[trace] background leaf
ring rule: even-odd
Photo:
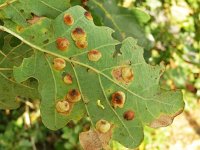
[[[24,57],[29,57],[32,53],[30,47],[22,43],[21,41],[14,37],[10,35],[0,31],[0,35],[2,44],[0,50],[0,96],[0,109],[16,109],[20,104],[21,100],[25,101],[24,100],[32,98],[38,98],[37,89],[36,90],[37,84],[33,81],[35,80],[30,80],[22,83],[18,83],[14,80],[13,73],[13,66],[21,64],[22,61]],[[23,50],[23,53],[20,52]]]
[[[119,3],[114,0],[108,0],[110,1],[104,0],[100,1],[96,0],[90,0],[88,3],[89,10],[93,13],[92,14],[100,19],[101,25],[105,25],[110,27],[114,29],[116,31],[113,35],[116,39],[120,40],[120,41],[128,37],[133,37],[137,39],[138,39],[138,44],[143,47],[147,50],[149,50],[152,46],[151,42],[146,37],[144,29],[143,24],[149,21],[150,17],[148,14],[143,11],[136,8],[125,8],[118,5],[118,4]]]

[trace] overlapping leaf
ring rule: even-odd
[[[20,100],[31,98],[38,98],[38,96],[36,86],[36,82],[27,81],[27,82],[22,83],[18,83],[14,80],[13,73],[13,66],[16,65],[20,65],[24,57],[28,57],[33,53],[29,53],[32,52],[30,47],[24,44],[13,36],[0,32],[1,41],[0,58],[0,109],[13,109],[17,108],[20,104]],[[23,51],[23,53],[20,52]]]
[[[146,22],[150,19],[149,15],[144,12],[143,11],[136,8],[129,9],[118,6],[117,2],[114,0],[104,0],[100,1],[96,0],[91,0],[89,1],[88,2],[88,6],[93,15],[99,19],[102,24],[108,26],[112,28],[116,31],[114,35],[117,39],[121,41],[130,36],[135,38],[138,39],[138,44],[148,50],[151,48],[151,43],[147,38],[143,29],[142,24]]]
[[[130,36],[135,38],[138,39],[138,44],[143,47],[146,49],[144,50],[149,50],[152,46],[151,42],[148,40],[143,29],[144,25],[143,24],[149,21],[150,17],[148,14],[143,11],[139,9],[135,8],[128,9],[118,5],[119,1],[120,0],[108,0],[110,1],[104,0],[100,1],[96,0],[91,0],[83,4],[85,5],[91,11],[94,18],[94,20],[95,24],[100,26],[103,25],[109,26],[115,30],[114,37],[119,40],[121,41]],[[84,3],[80,0],[75,0],[70,2],[73,5],[80,5]]]
[[[128,147],[132,148],[138,146],[143,138],[143,126],[148,125],[152,127],[157,127],[169,125],[177,114],[181,112],[184,106],[182,99],[182,95],[180,91],[166,91],[159,88],[159,78],[163,71],[163,66],[151,66],[145,63],[143,56],[143,52],[142,48],[138,46],[136,40],[132,38],[125,39],[122,43],[121,54],[113,56],[116,52],[115,47],[119,42],[113,39],[111,35],[114,31],[106,27],[98,27],[84,16],[85,10],[79,6],[75,6],[60,15],[54,20],[48,18],[44,18],[18,32],[16,28],[19,24],[15,24],[8,21],[6,23],[7,27],[0,27],[3,30],[15,36],[34,49],[35,53],[32,57],[25,59],[20,67],[16,67],[14,71],[15,77],[18,82],[22,82],[31,77],[37,78],[39,85],[39,91],[42,97],[41,108],[42,118],[45,125],[51,129],[58,129],[62,127],[70,120],[76,120],[82,117],[86,114],[90,117],[93,128],[99,119],[105,119],[114,125],[112,139],[116,140]],[[61,114],[56,111],[56,102],[64,97],[70,89],[79,89],[82,97],[82,101],[76,103],[72,111],[69,115],[65,115]],[[112,73],[113,69],[123,67],[129,67],[134,72],[134,80],[128,84],[124,84],[113,78]],[[82,28],[87,34],[88,47],[84,49],[77,48],[71,36],[72,30],[78,27]],[[114,109],[111,105],[111,95],[117,91],[121,91],[125,93],[126,97],[126,101],[124,107]],[[59,37],[65,37],[70,41],[70,46],[68,50],[63,52],[57,49],[56,40]],[[57,57],[66,59],[67,65],[64,71],[56,71],[53,67],[53,59]],[[88,60],[88,51],[95,49],[101,52],[102,57],[99,61],[93,62]],[[63,72],[71,74],[73,80],[73,84],[69,85],[64,84],[62,76]],[[64,14],[69,14],[73,16],[74,22],[73,26],[68,26],[64,23],[63,18]],[[127,121],[123,116],[125,111],[130,110],[135,111],[135,119]]]

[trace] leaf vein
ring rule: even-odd
[[[134,139],[132,135],[129,131],[128,129],[119,116],[116,112],[112,107],[110,104],[110,103],[106,95],[103,85],[99,74],[98,76],[99,82],[102,90],[107,103],[108,103],[108,104],[110,108],[114,113],[117,117],[118,119],[126,130],[129,135],[133,140],[134,142]]]

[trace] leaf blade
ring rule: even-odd
[[[0,98],[0,109],[15,109],[19,107],[21,103],[30,98],[37,98],[39,97],[37,92],[36,87],[37,86],[35,82],[30,80],[22,83],[18,83],[14,80],[13,73],[13,65],[20,65],[22,61],[22,60],[21,56],[23,55],[25,57],[29,56],[30,51],[30,47],[27,46],[20,42],[21,43],[16,43],[16,39],[9,35],[5,35],[1,32],[0,37],[1,35],[2,41],[2,46],[0,56],[0,93],[1,97]],[[25,51],[21,55],[20,52],[19,52],[21,49]]]
[[[44,106],[47,102],[51,104],[46,111],[45,106],[40,108],[47,112],[43,114],[52,119],[57,119],[62,123],[56,126],[55,127],[56,121],[45,121],[47,126],[52,129],[56,129],[65,125],[70,119],[73,119],[77,117],[69,117],[80,109],[81,109],[83,113],[79,114],[79,118],[83,116],[85,111],[90,115],[91,121],[94,128],[97,121],[103,118],[104,119],[115,125],[112,139],[119,141],[126,146],[132,148],[139,145],[143,138],[143,126],[150,124],[162,114],[170,115],[175,113],[184,107],[184,103],[180,92],[170,92],[165,95],[164,91],[159,88],[159,79],[163,70],[163,66],[151,66],[146,63],[143,57],[143,52],[142,48],[138,46],[136,40],[132,38],[127,38],[122,42],[121,55],[113,56],[116,52],[115,45],[120,43],[111,37],[112,30],[105,27],[97,27],[91,22],[84,17],[85,10],[78,6],[76,6],[66,11],[53,21],[47,18],[42,20],[41,23],[30,26],[24,31],[21,33],[16,32],[15,26],[9,29],[5,27],[0,27],[2,29],[18,38],[31,47],[38,51],[36,54],[41,56],[38,61],[43,61],[36,66],[40,69],[34,77],[39,80],[39,86],[44,85],[43,82],[47,82],[51,84],[55,83],[50,76],[51,80],[50,83],[45,73],[44,75],[41,70],[47,69],[57,75],[56,80],[62,88],[60,88],[60,94],[56,95],[56,100],[64,97],[68,90],[73,88],[65,86],[63,82],[62,84],[61,72],[57,72],[51,68],[53,58],[57,57],[65,59],[68,65],[65,71],[71,70],[73,72],[69,72],[78,80],[74,82],[74,88],[78,88],[82,94],[82,101],[78,103],[81,107],[74,108],[69,116],[61,116],[57,114],[57,117],[53,117],[48,113],[49,111],[55,115],[55,94],[51,95],[52,90],[55,85],[50,86],[48,90],[44,88],[40,88],[40,92],[43,97],[42,101]],[[88,46],[84,52],[76,47],[74,42],[71,38],[71,33],[67,30],[71,31],[78,26],[84,29],[87,34]],[[119,81],[114,78],[112,74],[113,69],[122,67],[130,67],[134,73],[134,80],[128,84]],[[126,102],[123,109],[113,109],[110,104],[112,95],[115,92],[120,90],[126,94]],[[63,34],[67,37],[71,44],[71,46],[67,52],[60,52],[56,47],[56,38]],[[21,67],[15,67],[15,74],[16,80],[20,82],[31,76],[25,72],[30,70],[31,67],[26,67],[22,63]],[[97,62],[88,61],[87,52],[96,47],[102,54],[102,58]],[[66,13],[70,13],[77,22],[71,27],[62,27],[63,21],[63,15]],[[135,112],[135,118],[131,121],[124,120],[124,112],[130,109]],[[39,34],[39,39],[36,41],[29,38],[32,32]],[[44,36],[42,30],[34,30],[38,27],[48,29],[49,34]],[[43,66],[45,55],[51,63],[46,68],[44,64]],[[55,26],[55,24],[59,24],[62,28],[51,30],[51,26]],[[44,46],[42,41],[49,39],[50,44]],[[100,108],[97,102],[99,99],[101,103],[106,108],[104,109]],[[176,99],[175,107],[170,108],[173,99]],[[45,94],[50,94],[50,100],[45,100]],[[30,61],[31,58],[28,59],[32,65],[36,63]],[[156,104],[159,109],[155,110]],[[53,73],[47,73],[48,76]],[[120,132],[116,132],[118,128]],[[36,57],[35,55],[31,57]],[[54,88],[54,93],[56,93]],[[163,98],[163,93],[165,97]]]

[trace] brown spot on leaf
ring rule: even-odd
[[[92,50],[88,52],[88,59],[91,61],[95,61],[95,62],[99,60],[102,56],[101,52],[97,50]]]
[[[159,118],[156,119],[151,122],[149,126],[153,128],[165,127],[171,124],[172,124],[172,123],[174,119],[174,118],[183,112],[183,109],[180,110],[174,114],[170,115],[164,114],[160,115]]]
[[[109,131],[111,126],[111,124],[107,121],[102,119],[100,120],[96,123],[96,127],[97,131],[99,131],[101,133],[105,133]]]
[[[84,49],[87,48],[88,44],[89,43],[85,40],[79,40],[75,42],[76,46],[80,49]]]
[[[131,110],[129,110],[123,113],[125,114],[123,115],[124,119],[130,121],[128,120],[133,120],[135,116],[135,113]]]
[[[123,79],[126,83],[130,83],[133,79],[134,75],[133,77],[133,72],[132,68],[128,67],[122,67],[122,71],[121,69],[122,73],[122,77]]]
[[[66,100],[68,100],[68,101],[73,103],[77,102],[81,100],[81,96],[80,92],[76,89],[73,89],[69,91],[66,96]]]
[[[21,26],[17,26],[16,29],[17,32],[19,33],[24,31],[24,27]]]
[[[74,21],[73,16],[70,14],[65,14],[64,16],[64,20],[65,24],[70,26],[73,25]]]
[[[53,63],[54,69],[58,70],[59,71],[64,69],[66,65],[66,63],[64,59],[60,58],[55,58]]]
[[[86,39],[86,34],[84,30],[82,28],[78,27],[74,29],[71,33],[72,39],[75,41],[85,41]]]
[[[87,19],[89,20],[93,20],[93,18],[90,12],[86,11],[84,14]]]
[[[74,29],[71,33],[72,38],[75,42],[76,46],[81,49],[87,48],[88,44],[87,40],[86,39],[86,34],[84,30],[82,28],[78,27]]]
[[[109,131],[105,133],[101,133],[95,130],[88,130],[90,131],[80,133],[79,138],[80,143],[84,150],[96,150],[109,149],[109,141],[111,140],[112,134],[112,130],[113,126],[112,126]]]
[[[69,113],[71,110],[73,106],[74,105],[65,100],[59,100],[56,104],[56,109],[58,113],[65,114],[69,114]]]
[[[71,75],[70,74],[66,74],[63,79],[64,83],[68,84],[72,84],[73,80]]]
[[[125,67],[119,67],[112,70],[112,74],[113,78],[120,82],[125,83],[123,84],[128,84],[132,82],[134,78],[134,76],[132,68],[127,66],[123,66]]]
[[[118,91],[112,94],[112,98],[111,102],[113,107],[115,108],[120,107],[118,108],[123,108],[125,101],[125,96],[124,92],[120,91]]]
[[[56,41],[57,47],[58,49],[62,51],[64,51],[68,49],[70,44],[68,40],[66,38],[60,37],[59,38],[58,37]]]
[[[122,82],[122,76],[121,67],[117,68],[116,68],[112,70],[112,75],[114,78],[115,79],[118,81]]]

